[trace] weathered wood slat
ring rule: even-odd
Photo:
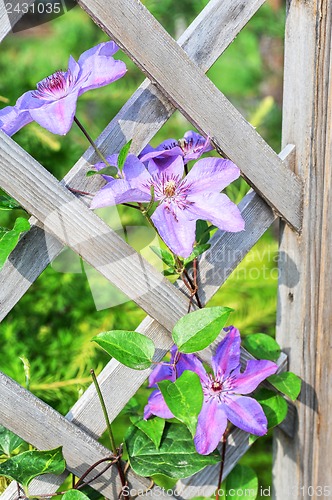
[[[7,2],[4,0],[0,0],[0,42],[9,34],[14,26],[20,19],[23,15],[22,3],[15,3]],[[27,0],[24,2],[27,6],[31,6],[35,0]],[[21,8],[20,12],[17,12],[18,9],[14,10],[17,5]]]
[[[211,66],[216,59],[227,47],[236,35],[265,0],[252,0],[243,5],[243,0],[212,0],[180,38],[179,43],[182,43],[189,56],[205,71]],[[133,139],[132,150],[138,153],[166,121],[175,109],[163,95],[146,79],[97,140],[98,145],[105,154],[119,150],[128,140]],[[63,249],[58,240],[51,235],[47,235],[47,246],[45,239],[45,232],[41,229],[33,227],[19,243],[0,273],[0,321],[5,317],[44,269],[58,254]],[[89,148],[83,158],[81,158],[66,176],[64,182],[74,188],[89,192],[94,192],[101,187],[101,180],[96,177],[89,177],[85,175],[87,163],[99,161],[93,149]],[[33,217],[31,223],[37,223]],[[224,26],[224,30],[220,30],[220,26]]]
[[[51,449],[56,447],[63,446],[63,454],[68,466],[69,470],[79,477],[92,465],[99,460],[110,456],[111,452],[99,443],[90,435],[70,422],[56,411],[33,395],[0,371],[0,389],[1,395],[0,422],[5,426],[39,449]],[[112,467],[101,477],[90,485],[96,489],[108,498],[117,498],[121,487],[116,468]],[[39,494],[49,493],[46,482],[42,479],[29,490],[30,494]],[[148,481],[131,474],[130,480],[135,487],[143,490],[147,487]],[[54,476],[59,486],[64,481],[64,475],[60,477]],[[105,467],[101,466],[95,469],[93,476]],[[14,496],[17,500],[17,487]]]
[[[58,183],[56,179],[35,160],[31,157],[10,138],[0,132],[1,141],[0,146],[0,184],[3,189],[20,202],[27,211],[37,217],[44,225],[45,229],[55,235],[62,243],[67,245],[131,298],[135,300],[138,305],[166,328],[171,329],[180,316],[184,315],[187,310],[187,302],[183,294],[178,291],[152,266],[128,245],[95,214],[91,211],[71,193]]]
[[[302,181],[286,167],[273,151],[255,130],[191,60],[184,51],[168,34],[142,4],[137,0],[114,0],[111,5],[99,0],[79,0],[79,3],[89,14],[110,36],[114,38],[136,63],[167,96],[174,105],[199,129],[211,137],[216,144],[239,166],[244,175],[259,194],[294,228],[299,231],[301,227],[302,207]]]
[[[277,318],[277,339],[289,355],[290,369],[303,379],[302,392],[297,402],[298,414],[298,424],[295,439],[291,440],[276,431],[274,471],[274,499],[332,496],[332,477],[331,454],[332,444],[331,421],[332,388],[331,384],[332,362],[331,336],[332,310],[332,268],[331,264],[332,246],[332,157],[332,61],[331,52],[332,22],[332,3],[322,0],[306,1],[288,1],[285,46],[285,71],[283,117],[283,142],[292,141],[296,146],[296,158],[295,171],[305,179],[303,230],[301,236],[297,237],[282,224],[281,228],[279,270],[279,298]]]

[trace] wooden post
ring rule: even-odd
[[[285,225],[281,225],[279,266],[280,272],[278,313],[277,318],[277,338],[290,360],[289,369],[303,377],[303,386],[298,404],[298,420],[296,437],[293,441],[277,430],[275,440],[274,483],[274,497],[278,500],[304,498],[332,498],[332,346],[332,193],[331,189],[332,171],[332,74],[331,36],[332,30],[332,2],[328,0],[288,0],[288,7],[285,44],[285,68],[283,134],[283,144],[292,143],[296,145],[296,171],[305,181],[303,224],[302,235],[297,235]]]

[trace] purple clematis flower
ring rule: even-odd
[[[149,161],[147,170],[142,162],[133,155],[128,155],[120,179],[112,179],[97,193],[92,202],[91,208],[99,208],[127,202],[149,202],[151,198],[151,187],[154,191],[154,201],[159,203],[151,218],[161,237],[170,249],[176,254],[184,258],[191,254],[195,240],[196,223],[198,219],[209,221],[220,229],[232,232],[237,232],[244,229],[244,221],[237,206],[224,194],[219,194],[228,184],[239,177],[240,172],[236,165],[229,160],[217,158],[208,158],[199,160],[193,167],[187,176],[183,180],[184,164],[182,156],[175,156],[167,168],[159,168],[154,162]],[[99,169],[103,164],[98,164]]]
[[[157,365],[150,375],[149,380],[149,387],[157,387],[156,384],[163,380],[169,380],[173,382],[182,375],[185,370],[192,370],[198,360],[194,354],[186,354],[180,353],[175,345],[171,349],[171,357],[170,361]],[[144,420],[154,415],[165,419],[174,418],[174,416],[167,406],[160,389],[157,389],[149,395],[148,403],[145,407],[144,412]]]
[[[77,62],[70,55],[67,71],[58,71],[38,83],[36,90],[27,92],[18,99],[15,106],[8,106],[0,111],[0,129],[11,136],[24,126],[34,120],[40,125],[55,134],[65,135],[71,127],[74,119],[78,97],[89,90],[106,85],[122,77],[126,71],[125,63],[112,57],[117,52],[118,47],[113,41],[102,43],[88,50],[82,54]]]
[[[207,374],[202,364],[198,370],[197,362],[193,370],[200,376],[204,397],[203,406],[198,418],[198,423],[194,440],[195,446],[198,452],[205,455],[211,453],[218,445],[225,431],[228,419],[237,427],[247,432],[260,436],[267,433],[267,419],[260,404],[254,399],[243,395],[252,393],[263,380],[276,372],[277,364],[267,360],[249,360],[243,373],[240,369],[240,346],[241,342],[239,330],[230,326],[229,332],[218,346],[215,354],[212,358],[213,375]]]
[[[260,404],[254,399],[243,395],[252,393],[263,380],[276,372],[277,364],[267,360],[249,360],[243,373],[240,368],[240,345],[241,341],[239,331],[233,327],[229,327],[227,334],[217,348],[216,352],[212,359],[213,375],[207,373],[201,361],[194,355],[181,355],[191,357],[186,360],[186,369],[193,371],[199,375],[203,390],[204,397],[202,409],[198,417],[198,422],[194,441],[196,449],[200,454],[207,455],[216,449],[226,429],[228,420],[244,431],[260,436],[267,433],[267,419]],[[154,414],[168,419],[171,414],[159,390],[155,392],[150,396],[152,403],[146,406],[144,419]],[[167,378],[160,378],[166,373],[154,372],[150,376],[154,383]],[[174,381],[177,375],[172,372],[172,377],[166,379]]]
[[[206,139],[199,134],[193,131],[187,131],[181,140],[170,139],[164,141],[156,148],[154,148],[149,145],[145,147],[139,156],[140,160],[147,165],[147,161],[151,160],[161,168],[166,168],[173,160],[177,156],[182,156],[185,164],[192,160],[196,160],[204,153],[212,150],[213,148],[210,143],[209,137]]]

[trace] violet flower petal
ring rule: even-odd
[[[9,136],[13,135],[24,126],[33,121],[32,117],[28,111],[21,111],[18,107],[14,106],[8,106],[0,110],[0,129]]]
[[[235,380],[232,388],[236,393],[243,394],[249,394],[255,390],[260,383],[268,377],[276,372],[278,368],[276,364],[271,361],[267,360],[248,360],[246,368],[243,373],[239,372],[238,374],[233,373],[235,376]]]
[[[108,182],[100,191],[99,190],[93,199],[91,204],[91,208],[94,209],[105,207],[128,202],[146,202],[150,201],[151,196],[143,192],[138,189],[133,189],[127,181],[123,179],[116,179],[112,182]]]
[[[254,398],[232,395],[228,397],[227,402],[224,406],[227,417],[235,426],[247,432],[260,436],[267,434],[267,419],[260,404]]]
[[[78,61],[78,64],[81,69],[80,79],[85,79],[80,88],[79,95],[89,90],[106,85],[122,77],[127,71],[125,63],[120,60],[114,60],[112,56],[118,49],[118,47],[113,41],[102,43],[88,50],[81,55]]]
[[[149,377],[149,387],[152,387],[159,382],[163,380],[170,380],[174,382],[176,378],[176,374],[173,365],[169,362],[165,362],[156,366],[151,373]]]
[[[176,366],[176,378],[180,377],[185,370],[188,370],[196,373],[200,377],[201,383],[207,381],[208,377],[205,369],[201,361],[193,354],[182,354],[181,352],[178,362]]]
[[[225,194],[211,192],[196,194],[191,194],[191,190],[187,198],[187,211],[194,215],[196,219],[208,220],[209,221],[220,229],[232,232],[236,232],[244,230],[245,224],[237,205],[232,202]]]
[[[154,415],[166,419],[170,418],[174,418],[174,416],[169,409],[164,399],[160,390],[156,390],[148,397],[148,403],[145,407],[144,412],[144,419],[148,419],[150,416]]]
[[[217,399],[212,398],[204,402],[202,409],[198,417],[198,422],[194,442],[197,452],[203,455],[207,455],[216,449],[227,427],[227,419],[224,407],[224,405],[219,403]]]
[[[210,192],[213,187],[213,191],[221,191],[240,176],[240,170],[232,161],[223,159],[210,157],[212,158],[205,158],[198,161],[193,167],[186,177],[186,181],[191,184],[191,194]]]
[[[77,90],[58,100],[52,101],[44,101],[44,105],[38,108],[30,108],[30,113],[32,117],[38,124],[55,134],[64,135],[69,131],[73,123],[78,95],[78,91]]]
[[[161,237],[169,248],[176,254],[184,258],[188,257],[192,253],[193,245],[195,240],[196,224],[195,220],[190,220],[187,215],[187,211],[179,209],[174,203],[167,204],[163,203],[157,207],[151,218],[157,229]]]
[[[212,357],[211,364],[215,375],[227,375],[233,370],[240,366],[240,353],[241,339],[240,335],[239,330],[234,327],[231,327],[229,332],[220,343],[219,343],[214,356]]]
[[[150,190],[148,186],[151,179],[151,176],[147,170],[142,162],[133,154],[129,154],[126,159],[123,169],[123,173],[124,177],[130,184],[133,188],[137,188],[149,194],[150,194]]]

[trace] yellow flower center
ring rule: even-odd
[[[170,197],[174,196],[176,189],[176,183],[174,180],[170,180],[165,184],[164,189],[164,194],[167,196],[165,197]]]

